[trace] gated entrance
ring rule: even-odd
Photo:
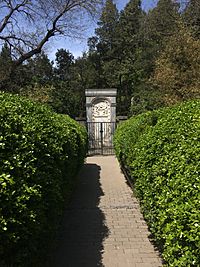
[[[89,122],[88,121],[87,126],[89,141],[88,154],[91,155],[110,155],[114,154],[113,140],[113,136],[116,128],[116,123],[114,122]]]
[[[86,89],[86,104],[87,122],[87,126],[89,141],[89,155],[107,155],[114,154],[113,143],[113,136],[116,126],[116,98],[117,90],[110,88],[108,89]]]

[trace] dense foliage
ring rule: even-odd
[[[127,169],[135,188],[136,193],[140,200],[144,215],[155,238],[163,253],[163,258],[166,260],[167,266],[200,266],[200,215],[199,211],[200,205],[199,199],[200,193],[200,109],[200,101],[188,101],[172,108],[166,108],[151,112],[149,112],[133,117],[118,127],[115,137],[115,147],[117,156],[122,165]]]
[[[199,56],[199,30],[200,4],[199,0],[176,1],[172,0],[160,0],[153,4],[151,9],[147,10],[144,7],[144,1],[138,0],[129,0],[122,10],[118,10],[114,0],[106,0],[99,16],[94,36],[88,37],[88,51],[83,53],[77,60],[69,51],[59,48],[55,55],[54,65],[43,52],[30,58],[13,70],[13,63],[17,60],[13,57],[11,44],[6,41],[0,54],[0,90],[18,93],[41,102],[46,102],[57,112],[67,114],[72,117],[85,117],[85,88],[117,88],[117,115],[136,115],[142,112],[173,104],[188,99],[200,98],[200,91],[199,86],[200,82],[199,71],[200,67]],[[17,51],[22,51],[20,46]]]
[[[46,106],[38,104],[20,97],[4,93],[0,93],[0,182],[1,186],[0,191],[0,233],[1,237],[0,248],[0,266],[40,266],[33,261],[47,246],[49,237],[51,237],[59,223],[59,217],[62,212],[64,202],[69,198],[75,181],[74,177],[84,161],[87,135],[85,129],[66,115],[59,115],[53,112]]]
[[[160,91],[164,93],[163,98],[165,102],[169,104],[184,101],[182,100],[200,98],[200,57],[200,39],[193,38],[192,32],[187,29],[181,22],[179,25],[179,31],[169,39],[167,44],[164,50],[156,61],[154,74],[152,78],[153,83],[158,87]]]

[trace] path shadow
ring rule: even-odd
[[[70,206],[65,211],[62,225],[58,240],[58,244],[55,253],[52,254],[48,266],[55,267],[91,267],[102,266],[103,240],[108,236],[109,232],[105,224],[105,216],[98,206],[100,199],[104,194],[101,188],[100,179],[100,175],[101,167],[95,164],[85,164],[82,169],[79,175],[79,184],[77,189],[73,196]]]

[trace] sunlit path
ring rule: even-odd
[[[125,179],[120,170],[119,164],[113,155],[108,157],[92,157],[87,159],[87,162],[83,168],[80,175],[80,182],[70,206],[66,211],[63,228],[59,238],[59,243],[56,252],[52,256],[50,265],[53,267],[89,267],[102,266],[109,267],[113,266],[126,267],[155,267],[162,266],[161,260],[158,253],[148,239],[149,233],[145,222],[141,214],[138,202],[132,195],[132,191],[126,183]]]

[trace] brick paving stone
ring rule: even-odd
[[[85,266],[90,267],[158,267],[162,266],[162,261],[158,253],[152,244],[149,239],[150,233],[141,213],[139,204],[132,192],[120,170],[119,164],[114,156],[102,157],[89,157],[79,176],[79,185],[73,197],[71,204],[66,210],[63,221],[63,225],[60,234],[58,238],[57,247],[49,259],[47,266],[56,267],[81,267]]]

